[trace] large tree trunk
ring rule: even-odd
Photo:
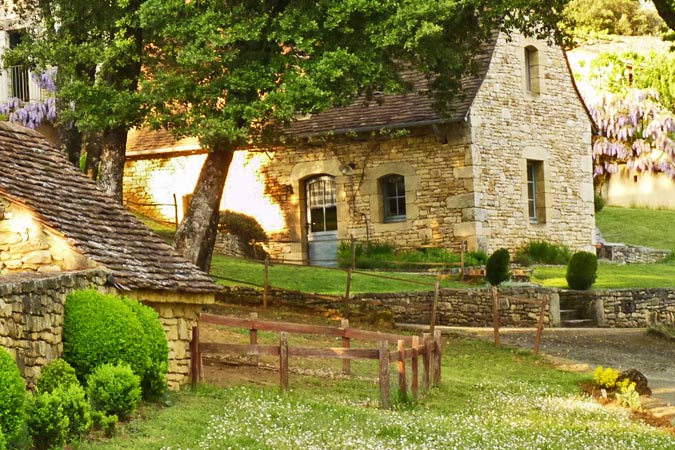
[[[85,174],[91,179],[95,181],[98,179],[99,164],[100,164],[102,149],[102,141],[100,133],[91,132],[87,134],[85,146],[86,150],[86,155]]]
[[[671,30],[675,31],[675,1],[671,0],[652,0],[656,8],[658,13],[667,25]]]
[[[234,149],[232,145],[223,145],[209,153],[204,163],[191,201],[185,216],[176,233],[174,243],[176,250],[207,273],[210,266],[217,230],[219,208],[229,167],[232,160]]]
[[[126,128],[115,128],[103,134],[102,141],[101,160],[98,183],[101,188],[112,196],[118,203],[122,204],[123,200],[123,179],[127,133]]]
[[[73,125],[57,125],[56,129],[59,139],[62,151],[66,154],[69,161],[76,167],[80,168],[80,159],[82,143],[82,133]]]

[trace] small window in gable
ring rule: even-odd
[[[405,181],[403,176],[399,175],[388,175],[380,179],[380,181],[383,203],[383,219],[385,223],[394,222],[405,221],[406,217]]]
[[[534,46],[527,46],[525,49],[525,81],[527,92],[533,95],[538,95],[540,92],[540,76],[539,72],[540,68],[539,61],[539,52]]]

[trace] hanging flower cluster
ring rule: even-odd
[[[44,100],[36,102],[23,102],[18,98],[13,98],[5,103],[0,103],[0,113],[8,116],[10,122],[16,122],[33,129],[36,128],[46,121],[53,123],[56,119],[56,103],[54,95],[56,88],[54,80],[55,74],[55,70],[49,70],[40,74],[32,74],[33,81],[43,90],[47,93]]]
[[[603,94],[589,108],[598,128],[598,133],[593,142],[594,178],[603,178],[610,174],[618,172],[620,165],[624,164],[632,172],[663,172],[675,180],[675,116],[659,104],[656,91],[632,89],[623,94]]]

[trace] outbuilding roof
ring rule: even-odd
[[[177,254],[172,247],[151,231],[139,220],[97,187],[94,183],[73,166],[37,132],[8,122],[0,122],[0,195],[10,201],[30,209],[41,223],[63,235],[71,246],[88,258],[111,271],[115,283],[123,289],[136,290],[172,291],[194,293],[217,292],[220,288],[209,276]]]

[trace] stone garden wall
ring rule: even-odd
[[[668,250],[662,250],[639,246],[634,246],[616,243],[604,243],[598,251],[598,257],[622,264],[648,264],[660,262],[670,256],[672,252]]]
[[[63,349],[62,341],[63,333],[64,307],[66,296],[75,290],[103,286],[105,282],[107,273],[101,270],[88,270],[76,272],[53,274],[17,274],[0,278],[0,346],[8,350],[14,357],[29,388],[34,385],[44,365],[61,356]]]

